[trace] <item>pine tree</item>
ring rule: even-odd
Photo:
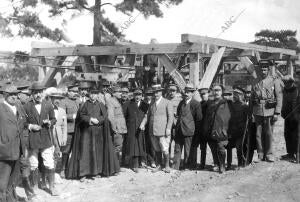
[[[139,12],[146,18],[150,16],[162,17],[161,5],[170,6],[179,4],[184,0],[124,0],[114,5],[107,0],[105,3],[103,0],[94,0],[92,7],[87,0],[7,0],[5,1],[10,2],[12,9],[1,9],[0,14],[0,33],[5,36],[10,37],[18,36],[33,37],[47,38],[54,41],[68,41],[68,38],[64,32],[60,27],[53,29],[51,29],[42,23],[38,13],[33,10],[42,5],[47,6],[49,17],[51,18],[60,16],[66,12],[72,12],[74,16],[82,14],[87,11],[94,15],[94,27],[93,31],[94,35],[93,40],[93,45],[101,45],[109,42],[113,42],[117,39],[124,37],[120,29],[108,18],[104,17],[104,10],[105,6],[114,6],[116,10],[128,15],[135,11],[135,10]],[[18,34],[12,31],[14,27],[18,27]],[[67,23],[64,20],[63,23]]]

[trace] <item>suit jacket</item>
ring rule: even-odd
[[[19,113],[17,111],[17,115],[14,115],[13,111],[5,104],[4,103],[0,103],[0,160],[18,160],[20,156],[21,130],[22,125],[22,121]]]
[[[182,100],[179,104],[177,111],[178,118],[177,125],[176,127],[178,132],[175,134],[181,134],[184,136],[193,136],[197,127],[199,133],[200,122],[202,118],[202,112],[201,103],[193,99],[187,104],[186,105],[185,100]]]
[[[50,129],[44,123],[43,125],[43,120],[50,120],[51,122],[51,126],[55,125],[56,122],[54,110],[52,105],[49,101],[45,100],[42,101],[41,106],[41,113],[39,114],[35,107],[35,103],[31,99],[24,107],[25,111],[27,115],[26,126],[28,127],[29,124],[36,124],[41,126],[42,128],[41,130],[36,132],[32,131],[29,131],[29,149],[43,149],[51,147],[53,145],[52,138],[51,134],[50,133]]]
[[[173,118],[174,116],[172,103],[168,100],[162,97],[160,102],[157,107],[155,101],[153,101],[150,105],[150,107],[148,113],[149,129],[149,133],[150,135],[159,136],[165,136],[166,132],[166,130],[171,130],[173,122]]]
[[[274,113],[279,114],[281,113],[282,103],[282,88],[279,80],[274,78],[270,76],[269,76],[264,79],[253,85],[251,100],[251,105],[253,110],[253,114],[259,116],[263,116],[265,117],[274,115]],[[266,102],[267,100],[276,101],[276,106],[273,108],[267,107]]]

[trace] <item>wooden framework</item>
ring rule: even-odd
[[[259,78],[259,73],[253,64],[253,59],[259,62],[262,54],[267,54],[268,58],[279,59],[288,61],[289,67],[289,74],[293,72],[293,60],[295,60],[296,52],[292,50],[277,48],[237,42],[214,38],[186,34],[181,35],[181,43],[153,44],[136,44],[126,45],[104,46],[94,47],[96,46],[56,47],[45,48],[42,46],[34,46],[32,49],[31,55],[37,57],[41,57],[40,61],[42,70],[40,70],[40,79],[45,85],[49,85],[49,80],[54,78],[55,74],[60,71],[56,69],[50,69],[45,73],[45,64],[42,59],[45,57],[55,57],[59,62],[55,61],[55,66],[62,65],[67,58],[74,57],[78,59],[82,65],[83,72],[93,72],[94,70],[92,66],[87,64],[92,64],[91,56],[106,56],[129,55],[137,56],[138,55],[157,55],[161,66],[162,64],[174,79],[178,86],[183,89],[185,85],[185,80],[178,71],[178,62],[173,63],[168,55],[172,55],[177,54],[185,57],[190,56],[195,59],[188,64],[192,67],[190,70],[190,74],[198,74],[203,75],[200,84],[198,86],[199,78],[191,75],[191,82],[192,82],[199,87],[210,87],[217,72],[222,63],[227,60],[238,61],[245,66],[251,75],[256,78]],[[199,61],[204,58],[208,58],[209,62],[204,73],[201,73],[205,67]]]

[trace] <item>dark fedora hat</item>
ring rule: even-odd
[[[43,84],[39,82],[36,82],[32,84],[29,89],[32,91],[37,91],[44,90],[46,88]]]
[[[4,87],[2,91],[5,93],[12,94],[17,94],[21,91],[17,90],[17,87],[13,85],[9,85],[5,87],[5,89]]]
[[[269,68],[275,64],[274,60],[272,59],[263,59],[259,61],[259,66],[262,68]]]

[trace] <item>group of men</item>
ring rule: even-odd
[[[294,158],[298,150],[296,143],[298,139],[294,124],[298,122],[295,114],[297,107],[298,91],[292,77],[285,78],[285,87],[283,91],[279,80],[269,75],[269,69],[274,65],[268,60],[263,60],[259,62],[262,72],[262,78],[253,85],[251,89],[244,89],[235,85],[232,92],[225,92],[223,86],[219,84],[213,85],[211,89],[205,88],[197,89],[191,84],[187,84],[183,92],[179,93],[179,90],[175,84],[169,84],[165,90],[158,83],[144,90],[137,88],[130,91],[125,87],[103,85],[99,87],[95,81],[82,81],[77,85],[67,85],[67,95],[55,87],[47,89],[39,83],[35,83],[28,87],[16,87],[10,84],[2,89],[3,99],[0,105],[0,201],[14,201],[17,197],[15,190],[21,176],[24,189],[28,199],[35,199],[37,187],[46,190],[53,195],[59,195],[54,185],[55,177],[55,172],[68,179],[78,179],[82,181],[98,177],[118,175],[120,171],[120,166],[130,168],[135,172],[144,167],[150,168],[154,172],[162,171],[169,174],[171,169],[206,169],[207,144],[210,147],[213,161],[213,170],[222,173],[232,168],[232,149],[236,148],[237,152],[238,168],[251,163],[254,149],[257,148],[258,160],[271,162],[275,160],[273,150],[273,127],[282,111],[282,116],[285,120],[285,135],[288,154],[282,158]],[[200,146],[200,165],[197,164],[198,146]],[[227,153],[227,166],[225,169],[226,159]],[[184,152],[182,160],[182,149]]]

